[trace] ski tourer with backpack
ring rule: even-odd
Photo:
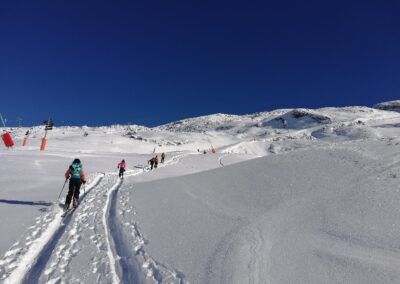
[[[78,159],[74,159],[74,160],[66,172],[65,175],[66,180],[70,179],[69,180],[69,189],[68,193],[66,197],[64,208],[65,211],[69,211],[71,202],[72,201],[73,208],[75,208],[78,206],[79,202],[80,189],[81,185],[86,183],[86,176],[84,171],[80,160]]]

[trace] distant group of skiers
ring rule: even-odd
[[[86,183],[86,176],[81,163],[80,159],[74,159],[72,163],[69,167],[65,173],[65,184],[69,179],[69,190],[65,201],[64,210],[68,210],[72,201],[73,208],[76,208],[78,206],[79,202],[80,191],[81,185]],[[119,178],[123,179],[126,168],[126,164],[124,159],[116,166],[119,170]],[[148,162],[150,165],[150,170],[157,168],[158,164],[158,155],[152,157]],[[164,163],[165,157],[165,153],[161,153],[161,163]]]
[[[158,155],[157,155],[153,157],[148,161],[148,163],[150,166],[150,170],[153,170],[153,166],[155,168],[157,168],[158,164]]]
[[[150,170],[153,170],[153,168],[157,168],[158,166],[158,155],[157,155],[153,157],[148,161],[148,163],[150,166]],[[163,164],[165,160],[165,153],[162,153],[161,156],[161,163]]]

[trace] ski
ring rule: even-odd
[[[68,215],[73,213],[73,211],[77,208],[70,208],[66,210],[61,216],[63,218],[64,218]]]
[[[78,202],[78,205],[75,207],[68,208],[68,209],[64,211],[64,212],[61,216],[62,218],[66,217],[66,216],[71,214],[74,213],[75,209],[78,208],[79,204]]]

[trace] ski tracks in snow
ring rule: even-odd
[[[80,205],[73,214],[66,216],[73,218],[72,224],[53,253],[52,257],[41,277],[42,282],[59,283],[57,282],[62,281],[83,283],[88,282],[111,282],[116,276],[113,265],[110,262],[110,254],[107,235],[107,230],[104,226],[104,215],[101,210],[107,202],[108,192],[110,189],[110,183],[115,182],[115,178],[105,174],[104,179],[95,190]],[[118,180],[116,184],[121,183]]]
[[[131,192],[125,191],[119,198],[119,212],[115,212],[113,212],[116,207],[110,211],[111,218],[110,219],[113,224],[109,224],[109,228],[113,231],[113,238],[118,256],[119,259],[123,283],[165,283],[172,284],[185,283],[183,275],[181,272],[168,268],[167,266],[157,261],[146,252],[144,245],[148,242],[141,234],[138,225],[129,218],[125,219],[124,214],[132,212],[133,208],[128,206]],[[146,280],[132,278],[131,272],[140,267]],[[113,198],[115,200],[112,204],[117,204],[117,195],[115,194]],[[122,217],[121,219],[116,217],[117,213]],[[136,214],[133,210],[134,216]]]
[[[181,272],[171,269],[152,258],[145,250],[144,246],[147,242],[140,232],[137,224],[131,219],[124,221],[119,216],[123,217],[127,213],[132,212],[133,208],[129,205],[130,195],[131,191],[126,191],[118,197],[118,192],[121,187],[116,185],[114,189],[109,191],[110,196],[108,200],[110,203],[107,207],[108,216],[103,219],[106,221],[113,247],[109,251],[114,251],[119,279],[120,283],[161,283],[175,284],[185,283]],[[186,156],[185,153],[171,157],[173,158],[166,160],[164,164],[159,164],[160,168],[178,163],[180,159]],[[144,170],[132,170],[126,172],[125,176],[132,177],[144,173]]]
[[[61,217],[63,211],[58,207],[53,207],[53,210],[42,216],[37,217],[36,225],[29,227],[26,233],[21,237],[20,241],[16,242],[5,254],[3,259],[0,262],[0,280],[6,283],[22,283],[26,276],[34,273],[30,270],[39,263],[35,260],[43,261],[42,257],[51,253],[49,246],[56,243],[58,239],[62,234],[65,226]],[[87,188],[87,192],[96,187],[103,177],[103,175],[98,175],[94,180]],[[66,222],[70,222],[67,218]]]
[[[118,200],[118,192],[124,182],[113,173],[102,173],[96,177],[81,196],[80,206],[73,212],[62,218],[63,212],[58,206],[46,214],[37,218],[36,224],[30,227],[20,240],[11,247],[0,261],[0,282],[9,283],[135,283],[184,283],[182,273],[170,269],[155,260],[145,252],[144,247],[146,242],[140,233],[137,224],[131,220],[122,222],[119,216],[130,212],[134,209],[128,204],[129,194],[120,195]],[[186,155],[182,154],[173,157],[165,162],[161,167],[177,163]],[[144,173],[143,169],[126,171],[126,177],[131,177]]]

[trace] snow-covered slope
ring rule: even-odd
[[[329,124],[333,122],[330,117],[320,114],[311,110],[305,109],[295,109],[284,114],[284,115],[273,118],[274,119],[264,121],[262,125],[267,127],[270,126],[274,128],[284,128],[299,129],[308,128],[319,125],[324,124]]]
[[[125,192],[130,204],[135,207],[135,212],[124,214],[124,220],[136,219],[149,242],[145,251],[162,263],[167,263],[183,272],[187,279],[196,283],[395,283],[400,280],[400,273],[397,269],[400,262],[397,237],[400,232],[400,210],[397,205],[400,195],[399,191],[393,189],[397,182],[383,173],[380,165],[352,150],[319,148],[273,156],[184,177],[137,184],[132,192]]]
[[[400,113],[365,107],[302,109],[285,109],[240,116],[219,114],[189,119],[153,128],[134,125],[98,127],[56,127],[48,133],[46,151],[40,153],[39,148],[44,132],[43,127],[31,128],[27,146],[20,146],[28,128],[13,129],[11,133],[16,143],[14,149],[0,149],[0,225],[6,233],[0,235],[0,281],[7,283],[400,283],[398,240],[400,221],[398,178],[399,174]],[[81,205],[71,214],[62,219],[62,206],[66,190],[58,197],[64,182],[63,173],[75,157],[80,158],[89,177],[88,185],[81,194]],[[162,152],[167,154],[166,162],[153,171],[144,169],[149,158]],[[125,158],[128,168],[123,181],[117,177],[116,165]]]
[[[215,114],[193,118],[187,119],[182,120],[166,124],[158,127],[159,129],[177,132],[201,132],[213,130],[226,130],[230,128],[230,124],[241,120],[241,117],[236,115],[220,114]]]

